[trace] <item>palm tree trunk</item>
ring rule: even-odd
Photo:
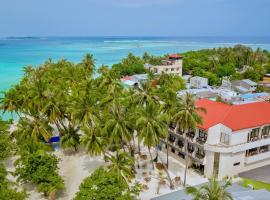
[[[160,158],[160,160],[161,162],[167,175],[170,185],[170,189],[174,189],[174,187],[171,177],[169,173],[168,168],[163,162]]]
[[[168,138],[167,136],[166,143],[166,147],[167,145],[166,152],[166,157],[167,161],[166,162],[167,168],[169,168],[169,151],[168,142]]]
[[[139,137],[138,139],[138,150],[139,156],[141,153],[141,151]],[[137,137],[138,137],[138,136],[137,135]]]
[[[154,170],[154,164],[152,156],[149,145],[148,148],[148,149],[151,161],[153,170]]]
[[[186,161],[185,165],[184,180],[184,188],[186,185],[186,179],[188,166],[188,162],[189,156],[188,155],[187,148],[188,142],[187,144],[187,139],[185,136],[186,141],[185,139],[186,143],[185,141],[186,145],[185,143],[185,157],[186,155],[185,159]]]

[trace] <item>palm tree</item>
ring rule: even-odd
[[[197,125],[202,123],[202,119],[198,112],[202,112],[206,111],[204,109],[200,107],[196,107],[195,102],[196,100],[194,95],[187,93],[179,100],[179,101],[174,110],[175,114],[174,114],[173,118],[176,124],[176,129],[183,131],[195,129]],[[186,179],[188,164],[188,156],[187,147],[188,143],[187,142],[187,138],[185,138],[185,146],[186,164],[184,178],[184,187],[186,184]]]
[[[82,129],[84,133],[84,134],[80,139],[81,143],[85,146],[87,153],[94,156],[102,154],[103,154],[105,158],[105,152],[106,150],[104,146],[105,140],[101,133],[101,129],[99,126],[96,126],[92,127],[83,127]]]
[[[94,74],[95,70],[95,60],[93,56],[94,55],[88,54],[87,53],[83,60],[81,64],[84,68],[89,76],[88,78],[89,78]]]
[[[128,116],[128,111],[126,107],[122,105],[118,99],[114,100],[116,101],[113,101],[109,109],[108,110],[104,110],[104,116],[101,117],[104,119],[104,124],[103,133],[107,135],[110,144],[116,145],[120,145],[124,150],[125,148],[125,144],[127,143],[129,144],[130,152],[132,148],[129,141],[131,141],[133,132],[131,130],[131,126]]]
[[[129,98],[135,103],[133,104],[145,106],[153,102],[156,103],[160,102],[159,101],[158,97],[154,95],[154,88],[152,86],[150,81],[143,83],[141,83],[141,86],[136,86],[133,94]]]
[[[145,146],[147,146],[151,159],[153,169],[155,168],[154,167],[152,155],[150,149],[157,146],[162,138],[164,139],[166,136],[168,120],[168,116],[164,113],[162,113],[160,106],[153,103],[150,103],[144,108],[139,109],[138,114],[138,118],[136,122],[136,126],[138,131],[138,136],[139,144],[142,140]]]
[[[209,180],[209,184],[206,184],[198,188],[196,187],[187,187],[186,189],[186,193],[193,196],[193,200],[233,200],[233,199],[232,195],[228,192],[228,189],[231,185],[231,181],[230,179],[226,180],[224,184],[221,185],[215,178],[210,178]]]
[[[28,118],[24,117],[20,119],[18,125],[17,123],[17,128],[12,134],[19,140],[23,140],[31,138],[35,140],[36,141],[44,139],[47,142],[52,135],[52,129],[48,124],[48,123],[45,119],[33,118]]]
[[[130,179],[133,175],[133,171],[131,166],[134,165],[134,158],[132,157],[126,152],[122,150],[117,150],[115,155],[113,155],[107,156],[107,160],[108,159],[110,163],[108,167],[109,170],[114,171],[118,174],[118,178],[121,179],[123,179],[128,183]]]

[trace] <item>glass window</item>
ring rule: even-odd
[[[221,133],[221,137],[220,142],[225,144],[229,145],[229,142],[230,138],[229,134],[223,133]]]

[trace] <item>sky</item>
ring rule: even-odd
[[[13,36],[270,36],[270,0],[0,0],[0,37]]]

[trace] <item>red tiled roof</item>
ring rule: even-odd
[[[131,80],[134,78],[131,76],[125,76],[121,78],[122,81]]]
[[[171,54],[170,53],[169,58],[176,59],[182,58],[182,56],[177,54]]]
[[[206,129],[206,130],[215,125],[220,123],[230,128],[234,131],[249,128],[256,127],[268,124],[270,124],[270,102],[259,102],[237,105],[228,105],[223,103],[207,100],[209,99],[201,99],[196,102],[196,107],[202,107],[206,109],[206,113],[199,112],[203,119],[203,124],[198,126],[201,128]]]

